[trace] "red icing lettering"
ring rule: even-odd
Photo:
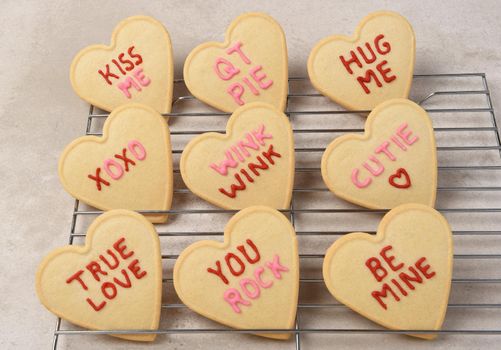
[[[118,57],[119,62],[125,65],[125,69],[126,71],[130,71],[134,68],[134,64],[131,60],[127,59],[124,59],[125,54],[124,53],[120,53]]]
[[[113,81],[110,79],[112,78],[117,80],[120,79],[120,75],[125,76],[128,72],[133,70],[137,66],[143,62],[142,56],[134,52],[134,46],[130,46],[127,51],[127,55],[123,52],[118,54],[117,59],[112,59],[111,62],[113,64],[110,68],[110,64],[105,64],[105,69],[99,69],[98,73],[105,81],[109,85],[113,85]],[[133,59],[137,59],[134,62]],[[116,69],[112,68],[116,66]],[[141,80],[143,78],[138,78]]]
[[[109,64],[106,64],[106,69],[104,73],[102,70],[98,70],[98,73],[104,78],[107,83],[107,84],[112,85],[112,81],[109,79],[112,78],[119,79],[119,76],[111,72],[110,73],[110,68]]]
[[[229,193],[226,189],[222,188],[219,188],[219,191],[223,194],[231,198],[235,198],[237,194],[237,191],[241,191],[246,189],[246,186],[239,174],[235,174],[234,176],[238,183],[239,184],[231,184]]]
[[[425,257],[421,257],[415,264],[416,268],[423,274],[423,276],[429,279],[436,275],[436,273],[432,271],[430,272],[427,271],[430,270],[431,266],[429,264],[425,264],[426,259]]]
[[[109,249],[106,250],[106,251],[109,256],[113,258],[113,264],[110,264],[110,263],[107,258],[106,259],[103,255],[99,255],[100,260],[107,265],[107,267],[113,270],[117,268],[119,264],[119,261],[115,254]]]
[[[378,282],[382,281],[388,274],[387,270],[383,267],[380,261],[380,260],[375,257],[371,257],[365,263]]]
[[[81,286],[84,290],[88,290],[88,288],[81,278],[81,275],[85,272],[82,270],[80,270],[78,271],[67,279],[65,283],[69,284],[75,280],[78,281]]]
[[[100,282],[100,279],[99,274],[105,276],[109,274],[107,272],[102,270],[101,267],[98,262],[94,261],[91,261],[90,263],[86,265],[86,268],[92,275],[97,282]]]
[[[101,287],[101,290],[103,294],[106,298],[111,300],[115,298],[117,294],[117,289],[115,285],[113,283],[109,282],[104,282]]]
[[[134,165],[136,164],[132,159],[128,158],[126,154],[127,150],[128,149],[124,148],[122,150],[122,155],[116,154],[115,153],[114,157],[123,161],[123,166],[126,172],[130,171],[129,170],[129,163],[130,165]]]
[[[258,250],[256,246],[251,239],[247,239],[246,242],[252,249],[254,252],[254,258],[250,258],[244,245],[241,245],[236,248],[242,253],[242,254],[250,264],[254,264],[260,260],[260,255]]]
[[[208,272],[220,277],[223,282],[223,283],[227,284],[229,283],[227,278],[225,276],[222,271],[221,264],[219,260],[217,260],[216,263],[216,269],[210,268],[207,269]]]
[[[102,178],[100,175],[101,171],[101,168],[97,167],[96,170],[95,175],[88,174],[88,178],[95,181],[96,182],[96,186],[99,192],[100,190],[101,192],[101,184],[103,184],[105,186],[110,186],[110,183]]]
[[[382,84],[372,69],[368,69],[363,77],[361,76],[357,77],[357,80],[365,92],[366,94],[370,94],[370,90],[367,86],[367,84],[372,83],[370,82],[374,79],[375,82],[377,87],[382,87]]]
[[[91,307],[97,312],[101,310],[106,305],[106,301],[103,301],[97,305],[91,300],[93,299],[87,298],[86,300]]]
[[[379,283],[386,278],[392,283],[383,283],[380,289],[378,288],[371,292],[371,295],[384,310],[388,310],[388,301],[392,299],[383,299],[391,295],[395,301],[399,302],[403,297],[407,297],[411,292],[416,290],[415,284],[423,284],[424,279],[432,279],[436,274],[426,262],[426,258],[422,257],[415,262],[414,265],[407,268],[408,271],[403,271],[405,264],[401,262],[397,264],[395,255],[390,255],[389,251],[393,249],[392,245],[387,245],[380,250],[379,254],[383,260],[373,257],[369,258],[365,264]],[[382,267],[384,261],[388,268]],[[389,276],[391,274],[394,276]]]
[[[421,276],[419,274],[414,267],[410,266],[409,271],[414,275],[412,276],[409,275],[404,272],[399,273],[399,278],[410,288],[408,289],[414,290],[415,288],[411,281],[414,282],[421,284],[423,280]]]
[[[232,253],[228,253],[227,255],[226,253],[225,260],[227,265],[230,271],[233,276],[240,276],[245,270],[245,266],[241,259],[236,255]],[[232,265],[231,261],[236,261],[240,267],[238,271],[234,269],[233,265]]]
[[[122,237],[116,241],[113,245],[114,249],[118,252],[122,259],[126,260],[127,259],[133,255],[135,253],[132,251],[126,252],[127,247],[124,243],[126,238]]]
[[[353,63],[360,69],[365,69],[356,78],[356,79],[366,94],[370,94],[371,91],[367,85],[373,81],[379,89],[383,86],[381,80],[386,83],[390,83],[396,79],[396,75],[391,75],[391,68],[385,66],[388,64],[387,60],[380,60],[380,62],[375,65],[375,71],[373,68],[367,67],[367,65],[374,64],[377,60],[391,52],[391,44],[387,41],[381,41],[385,38],[383,34],[379,34],[374,39],[373,43],[369,42],[364,43],[362,46],[357,46],[355,50],[350,50],[349,53],[348,58],[342,55],[338,57],[346,70],[350,75],[354,74]],[[360,55],[362,59],[360,59],[358,55]]]
[[[353,71],[350,66],[353,62],[354,63],[360,68],[362,68],[362,65],[355,52],[354,51],[350,51],[351,58],[347,60],[343,56],[339,56],[340,59],[346,69],[349,73],[349,74],[353,74]]]
[[[132,140],[127,144],[127,148],[123,148],[121,154],[115,154],[113,159],[110,158],[103,161],[103,168],[106,174],[113,180],[119,180],[124,174],[124,170],[129,173],[130,166],[136,165],[136,161],[143,161],[146,157],[146,149],[139,140]],[[101,168],[97,167],[95,175],[88,175],[88,178],[96,182],[97,191],[101,191],[102,187],[101,185],[110,186],[110,182],[105,179],[101,176]],[[135,160],[128,156],[127,155],[127,150],[131,153]],[[123,162],[123,166],[119,163],[115,160],[115,158]]]
[[[400,298],[398,297],[387,283],[384,283],[382,288],[381,291],[373,291],[371,294],[377,301],[386,311],[387,307],[387,306],[382,299],[382,298],[386,298],[388,295],[388,291],[392,295],[395,301],[400,301]]]
[[[380,254],[381,256],[388,265],[393,271],[397,271],[401,269],[404,265],[405,264],[401,263],[395,265],[393,262],[395,260],[395,256],[392,255],[388,256],[387,253],[388,251],[393,249],[394,248],[390,245],[386,246],[380,251]]]
[[[125,282],[120,280],[116,277],[113,278],[113,281],[118,285],[124,288],[130,288],[132,285],[131,281],[126,270],[122,269],[121,272],[124,278],[125,278]],[[139,277],[138,279],[140,279]]]
[[[142,63],[143,61],[142,56],[138,54],[133,52],[133,51],[135,48],[135,47],[133,46],[129,47],[129,48],[127,52],[131,58],[136,58],[136,61],[134,63],[136,66]]]
[[[67,285],[77,281],[84,292],[91,293],[92,297],[85,297],[86,301],[93,310],[97,312],[103,309],[108,302],[104,300],[112,300],[117,298],[120,294],[120,290],[132,288],[133,284],[133,280],[132,276],[137,280],[141,280],[147,275],[147,271],[143,270],[138,259],[135,259],[130,262],[126,260],[134,255],[134,251],[128,248],[124,238],[122,237],[112,244],[112,249],[106,249],[103,253],[98,255],[100,261],[92,260],[85,265],[85,269],[78,270],[78,271],[65,280]],[[86,272],[90,273],[97,283],[85,283],[83,276]],[[96,299],[94,295],[98,290],[103,297]],[[78,293],[74,296],[78,297]],[[100,299],[102,301],[95,302]],[[99,261],[103,262],[100,265]]]
[[[387,83],[389,83],[395,80],[397,76],[393,75],[389,75],[390,71],[391,73],[391,68],[384,68],[384,67],[388,62],[385,60],[384,60],[375,67],[383,78],[383,80]]]
[[[143,270],[140,269],[142,268],[138,265],[139,263],[138,259],[134,259],[128,266],[128,268],[138,280],[146,276],[147,272]],[[132,255],[131,253],[129,256]]]

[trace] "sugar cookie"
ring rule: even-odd
[[[179,297],[189,308],[202,315],[215,321],[237,329],[291,329],[294,325],[298,298],[299,282],[299,258],[295,230],[285,216],[279,212],[268,207],[256,206],[247,208],[239,212],[229,221],[225,230],[223,243],[212,241],[201,241],[193,244],[184,250],[176,262],[174,269],[174,286]],[[257,334],[266,337],[280,339],[288,339],[291,334]]]
[[[151,107],[160,113],[168,113],[171,109],[173,86],[173,58],[170,38],[168,33],[162,24],[153,18],[145,16],[134,16],[125,19],[118,24],[113,33],[110,46],[100,45],[92,45],[79,52],[73,60],[70,70],[70,79],[74,90],[82,99],[106,111],[111,111],[121,105],[133,102],[141,103]]]
[[[213,133],[205,133],[195,138],[187,145],[182,154],[180,164],[182,178],[189,189],[202,198],[220,207],[228,209],[240,209],[253,205],[264,205],[283,210],[288,207],[291,199],[294,175],[294,145],[292,129],[287,116],[267,104],[256,102],[237,109],[228,121],[225,134]]]
[[[308,60],[308,73],[312,83],[320,92],[346,108],[352,110],[369,111],[382,102],[394,98],[407,98],[409,93],[412,80],[415,55],[415,41],[413,29],[406,19],[398,14],[393,12],[382,11],[373,13],[364,18],[358,27],[353,37],[334,35],[321,40],[313,49]]]
[[[377,209],[390,209],[400,204],[412,202],[434,206],[436,196],[437,176],[437,164],[435,140],[432,123],[425,110],[416,104],[406,99],[394,99],[377,106],[370,114],[365,124],[365,135],[349,134],[338,137],[328,146],[322,157],[321,169],[323,179],[329,189],[339,197],[365,207]]]
[[[198,46],[190,53],[185,62],[184,69],[184,77],[187,87],[193,95],[202,101],[218,109],[228,112],[232,112],[239,107],[247,103],[259,101],[271,104],[281,111],[285,110],[288,87],[288,71],[287,48],[284,34],[279,24],[272,18],[262,13],[246,13],[235,19],[227,29],[225,43],[208,42]]]
[[[440,330],[446,313],[453,265],[453,250],[451,230],[445,218],[436,210],[420,204],[405,204],[394,209],[384,216],[375,235],[364,233],[352,233],[339,238],[327,251],[323,266],[323,276],[328,289],[336,299],[363,316],[387,328],[398,330]],[[408,334],[418,337],[429,339],[435,338],[436,334]]]
[[[160,318],[162,289],[162,270],[160,248],[158,236],[153,226],[142,215],[126,210],[113,210],[99,216],[88,229],[85,246],[69,246],[57,249],[51,253],[42,261],[36,276],[36,289],[39,299],[49,311],[64,319],[82,327],[94,330],[157,330]],[[117,337],[139,341],[154,341],[156,334],[111,334]]]
[[[70,194],[86,203],[103,210],[117,209],[144,210],[168,210],[171,204],[173,188],[173,172],[169,128],[164,118],[150,107],[137,104],[120,106],[110,114],[103,127],[103,137],[89,136],[80,137],[67,146],[60,158],[59,165],[59,177],[64,187]],[[147,215],[152,222],[166,222],[167,215]]]

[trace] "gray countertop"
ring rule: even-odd
[[[137,14],[151,15],[164,23],[170,33],[173,44],[176,77],[181,78],[184,59],[193,47],[208,40],[222,41],[227,26],[240,12],[259,11],[268,13],[282,25],[287,37],[290,76],[306,76],[306,59],[314,44],[323,37],[334,33],[351,34],[360,20],[370,12],[383,9],[399,12],[412,23],[416,36],[416,73],[486,72],[495,109],[501,116],[501,2],[493,0],[479,2],[467,1],[304,1],[151,1],[146,4],[138,1],[17,1],[3,0],[0,6],[0,63],[0,138],[1,190],[0,213],[2,270],[0,274],[0,348],[5,349],[50,348],[56,319],[39,302],[34,291],[34,275],[41,258],[51,250],[67,243],[74,200],[61,187],[57,174],[58,157],[67,143],[83,134],[89,105],[78,98],[71,88],[68,75],[71,59],[81,48],[94,43],[108,43],[112,29],[123,18]],[[443,336],[433,343],[420,341],[397,335],[310,335],[303,337],[303,349],[359,348],[368,344],[385,349],[432,347],[438,349],[455,349],[492,348],[499,343],[499,336],[490,337],[458,335]],[[246,335],[162,335],[149,348],[195,349],[220,348],[227,346],[238,348],[268,348],[293,349],[294,342],[277,342]],[[111,347],[118,349],[145,348],[149,346],[101,336],[69,336],[61,339],[60,349]],[[465,310],[466,327],[482,326],[487,318],[496,316],[498,320],[484,326],[501,328],[499,313],[487,310],[487,314]],[[490,287],[491,298],[484,289],[478,291],[476,303],[501,303],[499,284]],[[371,325],[347,310],[335,314],[341,320],[352,320],[362,327]],[[485,252],[501,253],[500,236],[492,238]],[[171,324],[185,328],[192,321],[181,322],[182,312],[172,312],[171,316],[180,318]],[[491,215],[486,225],[499,231],[499,216]],[[449,328],[460,328],[464,325],[456,318],[448,324]],[[498,264],[489,277],[499,277],[499,260],[491,262]],[[321,252],[333,238],[322,238]],[[498,196],[491,198],[494,207],[500,207]],[[470,252],[485,244],[481,241],[473,244]],[[213,323],[198,320],[198,324],[213,327]],[[322,327],[316,320],[311,320],[311,325]],[[341,321],[327,326],[344,326]],[[501,182],[497,175],[497,187]]]

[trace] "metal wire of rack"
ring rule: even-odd
[[[197,224],[209,216],[222,216],[221,227],[235,211],[218,209],[198,199],[185,188],[176,168],[183,144],[195,135],[209,131],[224,132],[228,113],[216,112],[203,105],[188,94],[182,80],[176,80],[173,112],[168,114],[173,144],[175,183],[173,208],[167,211],[151,210],[140,213],[166,213],[172,215],[169,224],[156,227],[162,243],[165,277],[163,281],[168,291],[163,299],[161,327],[156,331],[133,330],[113,331],[96,331],[79,329],[58,318],[55,327],[52,348],[57,349],[62,336],[93,336],[112,333],[151,333],[169,335],[264,333],[292,333],[291,341],[287,342],[288,348],[302,349],[315,342],[310,339],[304,344],[305,336],[322,334],[332,336],[406,334],[409,330],[388,330],[361,319],[327,294],[320,273],[323,253],[336,237],[352,231],[363,231],[372,233],[385,210],[364,209],[335,198],[325,187],[320,179],[319,158],[325,147],[334,137],[346,132],[363,132],[364,117],[357,114],[369,111],[345,111],[314,91],[306,78],[290,78],[287,113],[293,125],[296,148],[296,179],[290,208],[282,211],[296,228],[300,246],[301,275],[300,282],[300,297],[295,328],[290,330],[252,329],[239,330],[226,328],[202,319],[181,304],[172,291],[172,265],[181,250],[188,245],[187,241],[223,235],[222,228],[215,229],[212,221],[207,225]],[[453,230],[455,245],[453,287],[447,313],[457,310],[468,314],[478,309],[496,313],[492,319],[501,319],[501,300],[486,303],[473,302],[471,297],[480,293],[486,298],[496,298],[501,290],[501,229],[496,222],[501,222],[501,141],[485,73],[462,73],[458,74],[430,74],[414,75],[413,94],[411,98],[423,106],[432,118],[437,137],[439,166],[439,179],[437,209],[447,217]],[[449,335],[501,335],[501,324],[495,321],[489,325],[482,322],[464,322],[464,316],[450,322],[447,315],[443,330],[411,331],[417,333]],[[69,236],[69,245],[85,237],[86,227],[101,211],[88,207],[76,200],[74,205]],[[90,106],[86,127],[86,135],[101,135],[102,124],[108,114]],[[326,311],[339,312],[338,322],[331,326],[314,322]],[[191,328],[180,322],[178,327],[171,326],[175,318],[189,317],[204,325]],[[188,223],[176,218],[184,216],[190,217]],[[316,292],[308,293],[308,288],[316,288]],[[487,201],[495,204],[486,206]],[[467,301],[454,301],[461,298]]]

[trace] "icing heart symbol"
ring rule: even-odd
[[[237,329],[290,329],[294,327],[298,299],[299,283],[299,259],[295,230],[285,216],[276,210],[262,206],[255,206],[244,209],[233,216],[226,226],[223,243],[212,241],[200,241],[191,245],[181,253],[174,267],[174,287],[180,299],[192,310],[212,320]],[[277,339],[288,339],[291,333],[269,334],[256,334]]]
[[[271,104],[281,111],[285,110],[288,88],[288,70],[287,49],[285,35],[279,24],[272,18],[262,13],[248,13],[241,15],[232,22],[226,33],[225,43],[209,42],[200,45],[191,51],[184,64],[184,78],[189,91],[200,100],[218,109],[228,112],[232,112],[239,107],[247,103],[260,101]]]
[[[159,239],[154,227],[142,215],[126,210],[113,210],[99,216],[90,226],[86,235],[85,246],[68,246],[57,249],[44,258],[38,269],[36,277],[36,289],[39,299],[46,308],[58,316],[76,325],[93,330],[158,330],[161,308],[162,286],[162,268]],[[139,341],[151,341],[155,339],[156,334],[109,334],[124,339]]]
[[[92,45],[82,50],[75,56],[70,69],[70,79],[74,90],[82,99],[106,111],[111,111],[117,107],[132,102],[148,105],[160,113],[169,113],[171,109],[173,88],[173,55],[169,34],[161,23],[149,16],[134,16],[125,19],[119,23],[113,32],[110,46],[98,45]]]
[[[359,25],[353,37],[334,35],[321,40],[313,49],[308,60],[308,73],[314,87],[326,96],[348,109],[363,111],[371,110],[377,105],[387,100],[395,98],[407,98],[412,81],[415,56],[415,39],[413,29],[406,19],[396,13],[384,11],[373,13],[364,18]]]
[[[389,183],[394,187],[403,189],[408,188],[411,186],[411,182],[410,177],[406,170],[402,168],[399,168],[395,174],[390,175],[389,179]],[[405,181],[404,183],[398,183],[394,180],[398,179],[401,179],[402,175]]]
[[[330,143],[322,156],[321,169],[323,179],[330,191],[343,199],[368,208],[377,209],[390,209],[401,204],[413,202],[434,206],[436,196],[437,178],[437,164],[435,138],[432,123],[425,110],[416,104],[406,99],[393,99],[378,105],[369,115],[365,125],[364,135],[352,134],[340,136]]]
[[[76,198],[94,207],[104,210],[118,209],[141,210],[168,210],[171,206],[173,187],[173,172],[169,129],[165,120],[160,114],[149,107],[138,104],[120,106],[111,113],[104,124],[102,137],[86,136],[76,139],[66,147],[59,160],[59,177],[64,188]],[[146,218],[156,223],[165,222],[168,215],[148,214]]]
[[[363,316],[385,327],[396,330],[440,330],[446,313],[450,289],[453,263],[453,250],[451,230],[445,218],[436,210],[420,204],[404,204],[392,210],[384,216],[375,235],[357,232],[348,234],[339,239],[327,250],[323,266],[323,275],[327,288],[337,300]],[[435,338],[437,334],[411,333],[407,335],[430,339]]]
[[[292,128],[288,119],[283,113],[264,103],[256,102],[241,107],[234,112],[228,121],[225,135],[212,132],[203,134],[190,141],[183,151],[180,162],[181,175],[187,187],[198,196],[220,207],[227,209],[240,209],[254,205],[264,205],[278,209],[288,208],[291,199],[294,175],[294,145]]]

